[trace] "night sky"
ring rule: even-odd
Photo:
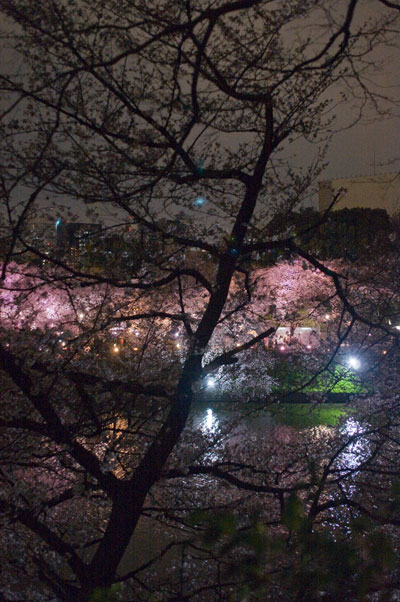
[[[358,124],[348,127],[356,119],[357,112],[351,103],[339,105],[335,111],[337,117],[335,127],[338,131],[332,139],[326,159],[327,166],[321,174],[320,180],[339,178],[346,178],[400,171],[400,49],[394,33],[392,45],[373,52],[376,62],[371,72],[370,81],[371,90],[375,90],[380,95],[391,98],[390,103],[380,100],[380,110],[387,113],[379,116],[372,107],[364,109],[364,113]],[[298,166],[306,165],[317,155],[317,147],[302,143],[288,150],[289,161]],[[2,70],[11,71],[20,68],[17,58],[2,48],[0,43],[0,62]],[[378,5],[374,0],[367,0],[365,4],[358,6],[360,20],[372,14]],[[316,188],[310,192],[310,200],[317,201]],[[331,97],[334,101],[339,90],[332,89]]]

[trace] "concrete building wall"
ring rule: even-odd
[[[328,208],[336,193],[342,190],[341,194],[333,209],[338,210],[346,208],[351,209],[358,208],[381,209],[385,209],[389,215],[400,213],[400,173],[390,173],[371,176],[349,178],[342,178],[324,181],[319,182],[319,211],[322,212]]]

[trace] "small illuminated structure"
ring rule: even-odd
[[[119,347],[115,344],[114,343],[113,350],[116,354],[117,353],[119,352]]]
[[[206,383],[207,388],[211,389],[215,387],[215,379],[212,377],[208,377]]]

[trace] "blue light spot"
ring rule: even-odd
[[[239,254],[239,250],[234,248],[231,248],[229,251],[229,253],[233,256],[238,256]]]
[[[197,207],[201,207],[205,205],[207,202],[207,201],[203,196],[202,198],[201,196],[196,198],[193,204]]]
[[[204,165],[203,160],[200,160],[197,166],[196,167],[196,171],[198,175],[202,175],[204,172]]]
[[[56,228],[57,228],[59,227],[61,223],[61,219],[59,217],[56,222]]]

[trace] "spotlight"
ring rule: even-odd
[[[206,383],[207,388],[211,389],[215,387],[215,379],[212,377],[208,377]]]
[[[347,361],[348,365],[353,369],[357,370],[360,368],[361,364],[360,360],[356,357],[352,356],[350,356]]]

